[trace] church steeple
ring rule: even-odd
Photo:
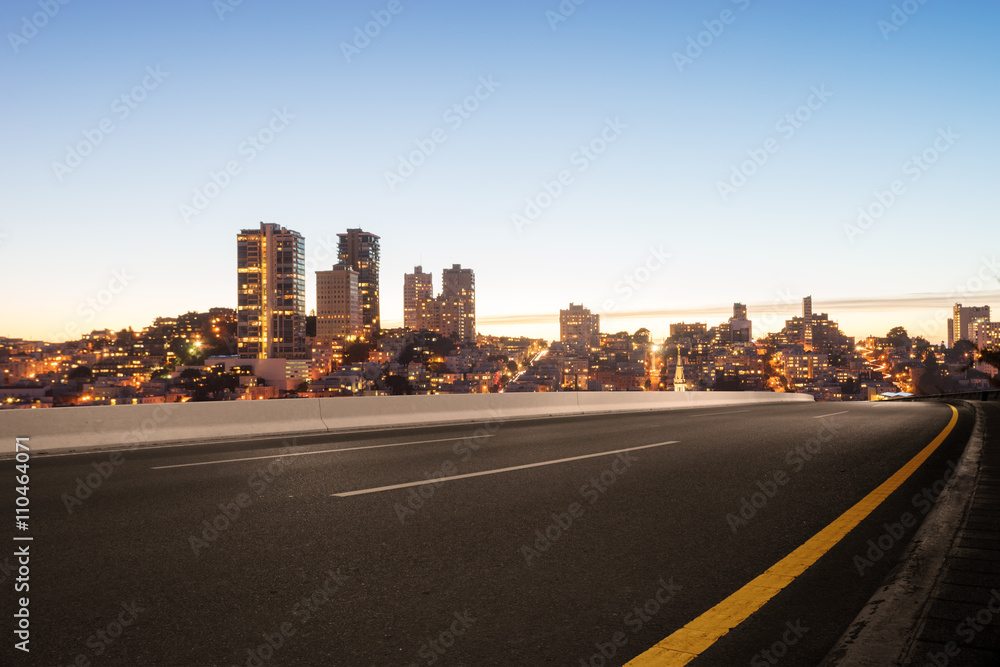
[[[683,364],[681,358],[680,346],[678,344],[677,351],[677,362],[674,381],[674,391],[685,391],[687,390]]]

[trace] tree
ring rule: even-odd
[[[429,342],[429,348],[434,355],[444,357],[448,355],[452,351],[456,349],[455,343],[449,338],[445,336],[439,336]]]
[[[116,335],[116,343],[121,346],[130,345],[136,341],[136,335],[130,326],[129,328],[120,330]]]
[[[506,365],[507,370],[509,371],[511,375],[515,375],[518,373],[519,369],[517,362],[513,360],[509,360]]]
[[[368,360],[371,349],[371,345],[363,342],[356,342],[346,348],[344,359],[344,363],[348,364],[353,363],[363,362]]]
[[[412,343],[407,345],[400,354],[396,362],[403,365],[407,365],[412,362],[415,356],[415,347]]]
[[[447,364],[443,362],[428,362],[426,365],[427,371],[436,374],[443,374],[449,372]]]
[[[954,346],[946,352],[945,356],[947,361],[954,363],[971,360],[977,350],[976,346],[966,339],[962,339],[955,342]]]
[[[851,395],[859,394],[861,391],[860,381],[856,379],[849,379],[841,383],[841,388],[842,394]]]
[[[170,341],[167,347],[178,359],[179,365],[200,365],[207,356],[208,350],[202,350],[193,344],[181,337],[176,337]]]
[[[76,379],[91,380],[93,376],[93,372],[89,367],[81,365],[71,370],[69,374],[69,379]]]
[[[904,327],[900,326],[895,326],[885,335],[889,342],[893,347],[904,348],[908,348],[910,344],[910,339]]]
[[[928,376],[935,376],[938,372],[938,364],[936,356],[933,352],[929,352],[924,359],[925,374]]]
[[[391,395],[412,395],[412,386],[407,378],[399,375],[390,375],[385,378],[385,385]]]
[[[953,349],[958,351],[963,354],[969,352],[978,350],[977,346],[969,340],[961,339],[956,342]]]
[[[650,333],[649,329],[645,328],[639,328],[632,336],[633,343],[637,345],[644,345],[650,343]]]
[[[985,350],[980,353],[979,360],[991,365],[996,368],[1000,369],[1000,349],[997,350],[991,349],[989,350]]]
[[[152,380],[166,378],[170,372],[167,368],[157,367],[150,370],[150,379]]]
[[[911,339],[911,343],[915,352],[916,352],[919,357],[924,357],[931,344],[924,338],[920,336],[918,336]]]

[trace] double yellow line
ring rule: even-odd
[[[949,423],[933,441],[887,480],[798,548],[724,600],[626,664],[632,667],[677,667],[688,664],[726,634],[753,614],[827,552],[862,521],[922,465],[950,434],[958,420],[958,410],[951,405],[952,414]]]

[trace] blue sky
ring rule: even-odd
[[[184,0],[172,3],[9,1],[0,7],[0,73],[7,103],[0,107],[5,195],[0,215],[0,262],[15,286],[0,295],[0,335],[52,339],[68,328],[141,327],[157,316],[235,304],[235,236],[239,229],[271,221],[305,234],[310,269],[327,269],[322,242],[351,226],[382,236],[382,314],[388,326],[402,321],[402,275],[417,263],[436,275],[456,262],[476,270],[481,331],[557,337],[557,312],[572,300],[603,314],[605,331],[646,327],[663,336],[670,321],[720,320],[733,301],[748,302],[759,335],[796,311],[805,294],[853,335],[881,334],[897,323],[937,341],[944,339],[944,310],[956,301],[1000,307],[996,192],[1000,48],[994,39],[1000,8],[993,2],[735,2],[483,1],[382,0],[345,3]],[[415,152],[419,167],[397,171]],[[875,215],[858,225],[859,208]],[[308,275],[310,309],[315,277]]]

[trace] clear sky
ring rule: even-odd
[[[436,276],[456,262],[475,270],[481,332],[557,337],[557,311],[575,301],[602,313],[605,332],[646,326],[664,336],[670,321],[721,320],[736,300],[749,304],[757,335],[778,328],[808,294],[851,335],[881,334],[897,323],[936,342],[945,338],[944,312],[956,301],[1000,309],[997,189],[1000,47],[996,39],[1000,8],[994,1],[849,0],[838,2],[715,0],[705,2],[574,0],[373,0],[333,2],[242,0],[143,2],[6,0],[0,7],[0,59],[3,205],[0,209],[0,335],[60,340],[65,330],[147,325],[154,317],[236,304],[235,240],[238,230],[270,221],[304,233],[310,270],[329,268],[322,243],[351,226],[382,236],[382,316],[388,326],[402,323],[402,275],[418,263]],[[314,307],[314,276],[309,272],[308,309]]]

